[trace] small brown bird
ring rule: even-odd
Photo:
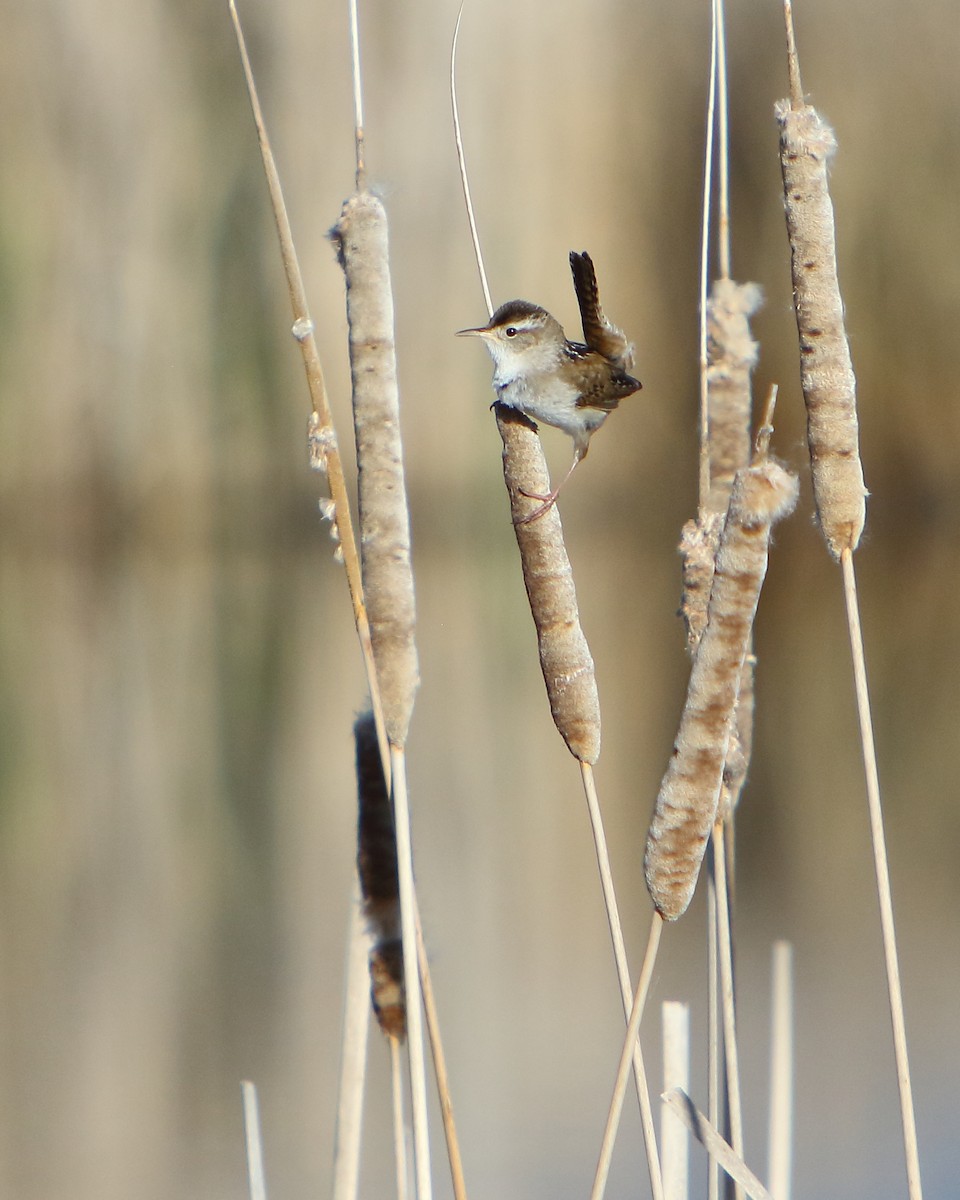
[[[522,300],[509,301],[497,309],[487,326],[459,331],[458,336],[472,335],[482,338],[495,364],[493,380],[499,402],[566,432],[574,439],[574,462],[558,486],[547,495],[533,496],[544,503],[523,519],[523,524],[539,517],[555,503],[558,494],[588,450],[590,439],[621,399],[641,389],[641,383],[626,372],[633,366],[633,347],[622,332],[608,321],[600,306],[594,265],[588,253],[571,252],[569,258],[583,326],[584,343],[569,342],[560,323],[541,307]]]

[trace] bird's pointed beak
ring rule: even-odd
[[[471,336],[484,337],[488,336],[490,332],[489,327],[479,327],[477,328],[469,328],[456,331],[455,336]]]

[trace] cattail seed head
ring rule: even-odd
[[[837,147],[833,131],[810,105],[795,107],[786,99],[776,104],[787,229],[790,243],[795,307],[800,346],[801,383],[806,407],[808,439],[814,494],[818,519],[831,554],[838,559],[844,550],[855,551],[864,527],[866,495],[859,449],[856,385],[845,328],[836,257],[834,213],[827,182],[827,167]]]
[[[515,410],[496,403],[495,410],[503,445],[504,478],[509,492],[524,581],[537,632],[540,661],[554,722],[572,754],[582,762],[596,763],[600,750],[600,708],[593,661],[580,622],[572,570],[565,548],[559,514],[555,505],[531,523],[516,524],[536,504],[528,496],[550,492],[549,475],[538,435],[530,421]]]
[[[399,397],[396,366],[393,301],[389,267],[386,213],[380,201],[369,193],[358,193],[347,201],[332,235],[345,273],[355,429],[357,447],[360,542],[363,587],[388,738],[399,747],[405,743],[419,681],[418,659],[415,642],[415,604],[410,552],[410,534],[399,423]]]
[[[719,548],[707,615],[707,623],[694,658],[685,705],[671,759],[660,788],[647,840],[644,866],[647,885],[656,907],[665,920],[676,920],[686,909],[692,897],[710,831],[715,821],[743,667],[767,563],[771,526],[795,507],[798,491],[797,478],[771,460],[764,458],[737,473]]]

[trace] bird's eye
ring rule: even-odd
[[[512,338],[516,336],[518,332],[517,328],[513,326],[508,326],[505,330],[505,334],[508,338]]]

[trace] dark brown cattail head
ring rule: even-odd
[[[382,1029],[390,1036],[402,1039],[406,1033],[397,854],[393,814],[383,772],[374,718],[368,711],[357,718],[354,729],[356,748],[359,811],[358,822],[358,870],[364,909],[373,942],[370,957],[373,1008]]]

